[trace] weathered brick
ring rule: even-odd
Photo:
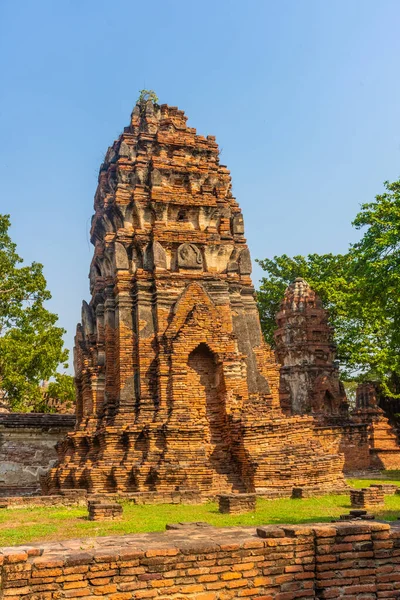
[[[301,478],[303,487],[314,496],[345,487],[342,456],[324,448],[311,417],[285,416],[281,410],[279,394],[280,370],[273,351],[262,340],[251,275],[251,259],[244,235],[243,215],[232,194],[229,170],[219,163],[219,150],[213,136],[202,137],[186,124],[185,114],[174,107],[153,105],[150,100],[135,106],[130,125],[108,151],[100,171],[91,236],[95,249],[90,271],[91,302],[83,304],[82,323],[77,328],[75,352],[77,395],[77,426],[58,447],[59,461],[42,484],[47,491],[70,490],[74,485],[101,494],[136,493],[138,500],[164,497],[166,501],[201,501],[206,496],[263,488],[265,497],[290,496]],[[112,509],[103,509],[103,517],[112,518]]]

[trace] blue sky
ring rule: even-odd
[[[180,107],[200,134],[215,134],[222,151],[221,162],[231,170],[234,193],[243,209],[247,236],[253,259],[282,254],[341,252],[358,236],[350,224],[362,202],[371,201],[383,188],[383,181],[400,177],[400,2],[396,0],[247,0],[205,0],[201,2],[157,0],[151,2],[86,0],[0,0],[0,176],[1,180],[0,211],[12,214],[12,236],[25,260],[42,262],[53,298],[49,304],[67,330],[66,343],[71,348],[83,298],[89,299],[88,273],[92,250],[88,237],[98,170],[106,149],[126,126],[140,88],[154,89],[162,102]],[[254,275],[255,284],[262,273],[256,265]]]

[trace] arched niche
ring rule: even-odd
[[[133,244],[130,249],[128,255],[130,259],[131,267],[131,271],[134,275],[137,269],[142,269],[143,267],[143,254],[141,249],[138,244]]]
[[[166,269],[167,267],[167,259],[165,250],[161,244],[157,241],[153,241],[153,258],[154,266],[157,268]]]
[[[204,443],[210,467],[215,471],[217,479],[222,473],[233,484],[237,483],[238,475],[232,460],[229,425],[226,411],[225,390],[223,371],[222,366],[215,355],[206,343],[201,342],[189,353],[187,361],[187,388],[190,392],[189,408],[191,413],[191,417],[204,426]]]
[[[154,267],[154,265],[152,243],[149,243],[145,248],[143,254],[143,268],[148,271],[152,271]]]
[[[133,202],[126,208],[124,216],[124,227],[128,229],[132,228],[136,228],[141,226],[138,211],[136,206]]]
[[[115,265],[117,270],[129,270],[129,261],[127,252],[124,245],[120,242],[115,242],[115,250],[114,254],[115,260]]]
[[[153,241],[146,246],[143,255],[143,268],[146,270],[151,271],[155,268],[167,269],[167,262],[166,253],[162,245],[157,241]]]
[[[85,337],[88,337],[94,334],[96,329],[95,317],[92,309],[85,300],[82,304],[82,316],[81,314],[83,332]]]
[[[150,225],[154,225],[156,218],[156,214],[154,209],[150,206],[146,206],[143,210],[143,220],[144,224]]]
[[[97,263],[99,267],[101,272],[101,276],[105,278],[110,277],[113,275],[113,266],[112,261],[111,261],[109,256],[105,255],[102,256],[97,258]]]
[[[239,271],[241,275],[250,275],[252,271],[252,267],[250,253],[247,247],[240,252],[239,259],[238,258]]]
[[[93,261],[91,265],[89,274],[90,288],[91,293],[92,293],[98,278],[101,277],[101,271],[97,261]]]

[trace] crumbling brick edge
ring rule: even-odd
[[[301,598],[399,598],[400,594],[400,528],[386,523],[368,522],[347,522],[343,524],[284,525],[253,528],[184,528],[180,531],[67,541],[59,543],[0,549],[2,598],[27,600],[38,597],[50,600],[77,597],[128,600],[135,598],[189,598],[195,600],[217,600],[221,598],[274,598],[281,600]]]

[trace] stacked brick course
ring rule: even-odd
[[[382,508],[384,505],[384,491],[381,486],[371,486],[367,488],[357,489],[350,490],[350,494],[351,506],[354,508],[358,508],[362,509],[367,508]]]
[[[256,510],[256,494],[223,494],[219,496],[219,512],[226,514],[239,514]]]
[[[91,302],[83,304],[82,322],[77,328],[75,355],[77,390],[77,428],[59,448],[60,464],[50,472],[45,489],[52,492],[71,487],[85,488],[91,492],[139,492],[165,494],[186,491],[205,495],[233,492],[269,491],[273,495],[290,495],[293,486],[304,486],[317,495],[344,485],[341,457],[326,452],[315,435],[313,419],[305,417],[286,418],[279,409],[279,372],[273,352],[263,341],[251,277],[251,259],[244,235],[243,214],[232,195],[229,171],[219,163],[218,147],[213,136],[203,137],[187,126],[185,114],[176,108],[147,102],[138,103],[133,112],[130,125],[108,151],[100,170],[91,237],[95,250],[90,272]]]
[[[351,522],[331,525],[286,526],[258,528],[258,536],[252,528],[230,528],[225,530],[195,528],[171,531],[163,534],[146,534],[135,536],[124,536],[122,546],[120,538],[100,538],[43,546],[3,549],[0,556],[1,564],[2,597],[11,600],[60,600],[84,598],[102,598],[109,600],[155,599],[160,600],[236,600],[244,597],[253,600],[287,600],[321,598],[329,599],[346,598],[357,600],[398,599],[400,594],[400,529],[390,529],[388,524],[369,522]]]
[[[93,521],[97,521],[114,520],[122,517],[123,512],[123,508],[121,504],[114,502],[109,502],[106,500],[88,500],[88,516],[89,520]]]
[[[375,486],[379,485],[379,486],[383,491],[385,495],[393,495],[398,494],[400,493],[400,489],[398,485],[394,484],[373,484],[373,486]]]
[[[358,386],[356,397],[356,408],[353,414],[354,422],[367,424],[369,436],[370,460],[371,467],[377,469],[396,469],[400,468],[400,450],[398,437],[396,432],[390,424],[383,411],[379,406],[376,386],[372,383],[366,382]]]

